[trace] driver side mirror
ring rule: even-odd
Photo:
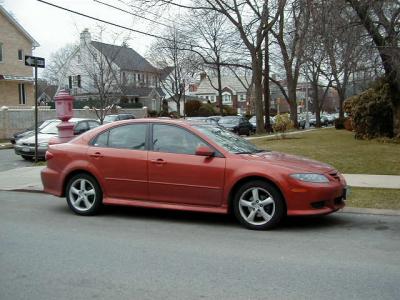
[[[215,152],[210,148],[205,146],[199,146],[196,150],[195,154],[201,156],[211,157],[213,156]]]

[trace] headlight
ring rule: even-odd
[[[325,176],[321,174],[309,173],[300,173],[298,174],[292,174],[290,175],[291,177],[301,181],[307,182],[320,183],[328,183],[329,181],[329,179]]]
[[[43,148],[47,148],[48,146],[48,142],[42,142],[44,143],[40,143],[39,142],[38,147]]]

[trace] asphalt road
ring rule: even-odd
[[[24,160],[21,156],[15,154],[14,149],[0,149],[0,172],[21,167],[29,167],[33,165],[33,162]]]
[[[257,232],[244,229],[228,216],[116,207],[108,208],[101,215],[94,217],[78,217],[69,211],[64,200],[46,195],[9,192],[0,192],[0,299],[240,299],[400,299],[400,217],[347,214],[341,213],[324,217],[300,219],[287,219],[283,225],[274,231]]]

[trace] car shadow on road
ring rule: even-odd
[[[158,209],[152,209],[136,207],[110,206],[105,206],[102,211],[101,216],[106,218],[111,217],[140,220],[161,222],[164,221],[176,223],[180,223],[227,227],[241,227],[239,223],[232,214],[226,215],[222,214],[202,213],[197,212],[181,211]],[[341,227],[348,225],[352,222],[350,219],[343,216],[343,214],[331,214],[333,215],[304,217],[285,217],[276,229],[282,231],[294,231],[315,230],[340,226]]]

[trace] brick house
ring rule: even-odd
[[[25,66],[24,55],[32,55],[32,49],[40,46],[29,33],[6,11],[4,7],[0,5],[0,106],[33,106],[35,102],[34,95],[34,89],[33,68]]]

